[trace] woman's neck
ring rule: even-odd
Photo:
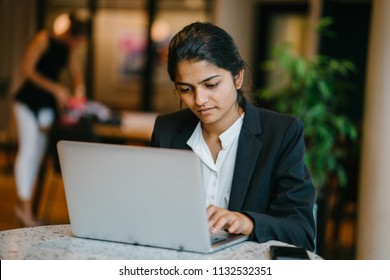
[[[202,123],[202,131],[204,136],[206,135],[210,137],[218,137],[233,125],[237,120],[237,119],[241,117],[244,112],[243,108],[242,108],[237,105],[234,109],[231,114],[227,115],[224,119],[214,123]]]
[[[244,111],[240,106],[236,112],[236,114],[231,114],[230,118],[223,122],[213,123],[208,124],[202,123],[202,134],[205,141],[212,155],[214,162],[216,162],[219,153],[222,148],[222,144],[220,139],[220,135],[230,128],[237,120],[239,118],[240,118]]]

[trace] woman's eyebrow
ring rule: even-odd
[[[205,82],[209,81],[215,78],[221,76],[219,75],[216,75],[209,77],[197,83],[197,84],[201,84]],[[188,86],[191,85],[191,84],[183,82],[175,82],[175,85],[184,85]]]

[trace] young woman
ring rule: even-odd
[[[242,89],[245,72],[245,65],[231,36],[220,28],[209,23],[196,22],[185,27],[171,40],[168,57],[168,72],[181,101],[188,108],[171,114],[159,116],[156,120],[150,146],[179,149],[191,149],[200,157],[202,164],[203,183],[206,195],[209,224],[212,231],[224,229],[231,233],[248,235],[252,241],[262,242],[277,240],[314,250],[316,229],[313,210],[316,194],[311,178],[304,164],[305,149],[302,122],[294,117],[281,114],[252,105],[244,95]]]
[[[14,107],[17,122],[19,143],[17,156],[15,164],[15,177],[18,201],[15,210],[16,217],[23,226],[34,226],[40,224],[32,212],[31,198],[33,193],[33,189],[48,140],[48,133],[59,111],[65,107],[72,94],[77,97],[83,98],[85,93],[84,81],[79,60],[76,52],[86,40],[87,24],[71,15],[62,18],[62,25],[64,29],[60,35],[44,30],[38,32],[29,45],[23,60],[22,70],[24,77],[24,82],[15,94],[15,103]],[[59,83],[59,76],[62,70],[68,67],[74,86],[70,89]]]

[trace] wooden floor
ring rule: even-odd
[[[65,196],[61,177],[53,172],[50,163],[45,171],[45,178],[42,204],[39,209],[39,217],[46,225],[65,224],[69,224],[69,219],[67,211]],[[18,228],[20,225],[16,220],[13,212],[16,200],[16,196],[15,183],[12,168],[12,164],[9,159],[5,157],[3,152],[0,149],[0,231]],[[355,221],[352,219],[345,219],[340,227],[339,234],[335,237],[339,240],[336,242],[333,231],[334,225],[334,221],[330,220],[327,225],[324,250],[320,255],[326,259],[354,259],[355,246],[354,242],[355,228]],[[350,212],[354,212],[354,204],[348,207]]]

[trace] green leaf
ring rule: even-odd
[[[340,106],[348,94],[353,93],[354,86],[347,84],[345,78],[355,71],[355,66],[351,61],[318,55],[310,59],[304,57],[293,52],[290,44],[282,44],[272,49],[271,59],[264,64],[266,71],[272,72],[277,86],[271,85],[259,90],[259,97],[269,101],[273,104],[271,109],[299,117],[303,122],[305,127],[304,134],[306,146],[305,162],[312,175],[314,181],[317,187],[323,187],[332,176],[337,176],[340,186],[345,185],[348,179],[347,174],[343,165],[343,161],[348,154],[348,150],[357,150],[358,134],[356,124],[349,120],[345,113],[339,111]],[[324,27],[333,21],[329,19],[324,19]],[[282,79],[287,84],[281,83]]]

